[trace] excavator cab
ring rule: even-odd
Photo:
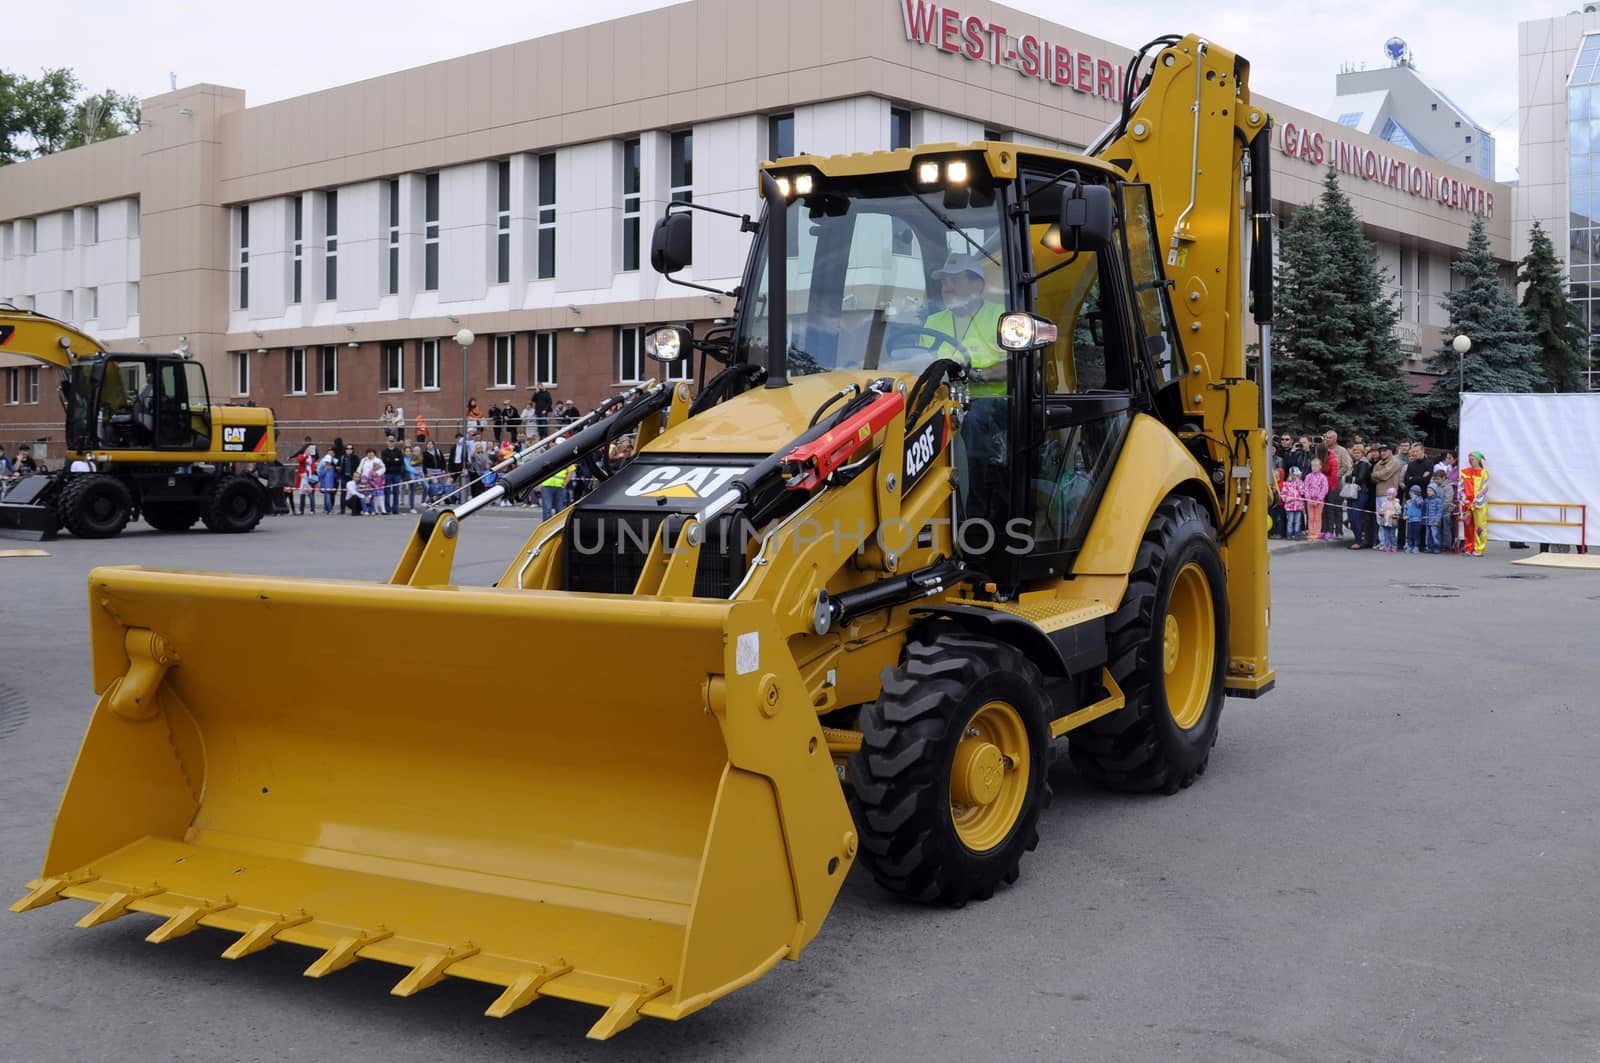
[[[197,362],[169,355],[108,354],[74,363],[70,368],[63,389],[68,411],[68,448],[75,451],[209,450],[211,433],[209,393],[203,367]]]

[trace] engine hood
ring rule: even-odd
[[[778,450],[806,430],[819,406],[835,393],[852,383],[864,388],[872,381],[889,375],[903,381],[908,388],[915,382],[914,376],[876,371],[837,371],[790,378],[788,388],[754,388],[696,416],[642,448],[641,455],[751,455],[751,463]]]

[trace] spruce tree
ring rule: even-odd
[[[1536,220],[1532,226],[1530,251],[1520,264],[1518,281],[1526,287],[1520,306],[1537,346],[1537,354],[1544,377],[1544,387],[1551,391],[1566,392],[1586,390],[1584,375],[1588,360],[1588,344],[1577,308],[1569,300],[1561,262],[1556,256],[1552,241]]]
[[[1298,209],[1280,234],[1273,382],[1275,420],[1286,428],[1314,433],[1331,427],[1347,437],[1354,432],[1400,435],[1409,423],[1412,403],[1394,330],[1399,312],[1393,297],[1385,294],[1383,273],[1333,170],[1329,169],[1319,203]]]
[[[1458,429],[1459,397],[1458,380],[1464,377],[1466,391],[1484,393],[1522,393],[1534,391],[1544,385],[1544,375],[1537,356],[1538,346],[1512,291],[1500,283],[1497,263],[1490,252],[1482,217],[1474,217],[1466,250],[1452,262],[1452,270],[1461,280],[1461,286],[1443,296],[1449,319],[1441,346],[1428,360],[1428,370],[1441,374],[1428,398],[1429,410],[1453,429]],[[1457,355],[1451,344],[1456,335],[1467,335],[1472,345],[1464,358]]]

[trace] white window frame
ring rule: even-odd
[[[418,342],[418,372],[417,376],[419,392],[438,391],[440,376],[440,339],[424,339]]]
[[[82,243],[93,246],[99,242],[98,232],[99,212],[99,206],[89,206],[85,211],[86,223],[85,228],[88,232],[80,234],[86,236]]]
[[[324,281],[323,300],[336,302],[338,287],[338,195],[337,190],[330,190],[325,193]]]
[[[66,321],[78,324],[78,319],[76,315],[76,303],[75,294],[72,289],[67,289],[61,292],[61,318]]]
[[[21,394],[21,368],[6,368],[5,405],[19,405]]]
[[[531,388],[548,388],[557,386],[559,372],[557,342],[557,333],[551,331],[534,333],[532,340]]]
[[[234,389],[232,393],[235,396],[250,396],[250,375],[251,369],[249,352],[245,351],[232,353],[232,381]]]
[[[84,321],[98,321],[98,288],[91,286],[83,289],[82,309]]]
[[[515,388],[515,334],[507,333],[492,335],[490,346],[490,388],[498,390]]]
[[[556,267],[555,234],[559,188],[557,184],[556,153],[546,153],[539,156],[537,162],[537,224],[535,245],[536,255],[536,265],[535,274],[538,279],[554,279]],[[550,198],[548,202],[544,201],[545,187],[544,176],[548,167]],[[548,256],[541,251],[548,242]],[[547,232],[550,238],[544,238]]]
[[[438,291],[440,275],[440,226],[439,217],[441,193],[439,172],[424,175],[424,236],[423,259],[423,291]],[[430,286],[428,274],[430,259],[433,274]],[[435,212],[431,218],[427,215],[430,209]]]
[[[339,348],[335,346],[324,346],[319,348],[317,394],[337,394],[339,390]],[[331,366],[332,373],[332,388],[327,387],[328,370]]]
[[[235,300],[237,309],[249,309],[249,204],[244,204],[234,209],[237,222],[238,251],[237,256],[238,286]]]
[[[633,385],[641,383],[645,380],[645,356],[643,339],[644,329],[638,326],[618,328],[615,370],[617,383],[623,385]],[[632,368],[637,371],[630,376],[627,371],[631,367],[628,363],[630,345],[631,351]]]
[[[289,304],[294,305],[300,304],[303,296],[303,249],[304,217],[303,196],[294,196],[291,214],[292,270]]]
[[[496,237],[496,284],[509,284],[511,271],[510,246],[511,220],[510,160],[499,160],[496,165],[497,184]]]
[[[399,214],[399,193],[400,183],[398,178],[392,178],[387,182],[388,206],[388,243],[385,267],[388,294],[397,295],[399,288],[399,251],[400,237]]]
[[[41,367],[36,366],[24,367],[24,384],[23,391],[25,404],[34,405],[38,404],[40,400],[40,379]]]
[[[302,348],[291,348],[287,353],[288,377],[286,381],[287,395],[304,395],[308,393],[308,378],[307,349]]]
[[[386,392],[397,392],[404,391],[404,366],[405,356],[404,343],[399,341],[381,343],[380,350],[381,368],[383,384],[382,390]]]
[[[140,282],[134,281],[128,283],[128,304],[127,311],[129,316],[134,316],[140,314]]]
[[[676,360],[664,365],[664,379],[669,382],[692,382],[694,378],[694,361],[692,352]]]

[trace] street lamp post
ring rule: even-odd
[[[468,427],[468,389],[469,385],[468,352],[475,339],[474,333],[469,329],[463,327],[454,335],[453,339],[461,348],[462,357],[461,378],[462,392],[461,396],[462,410],[462,418],[461,433],[465,438]]]
[[[1451,346],[1458,356],[1458,395],[1464,391],[1464,359],[1472,344],[1470,338],[1464,334],[1458,334],[1451,342]]]

